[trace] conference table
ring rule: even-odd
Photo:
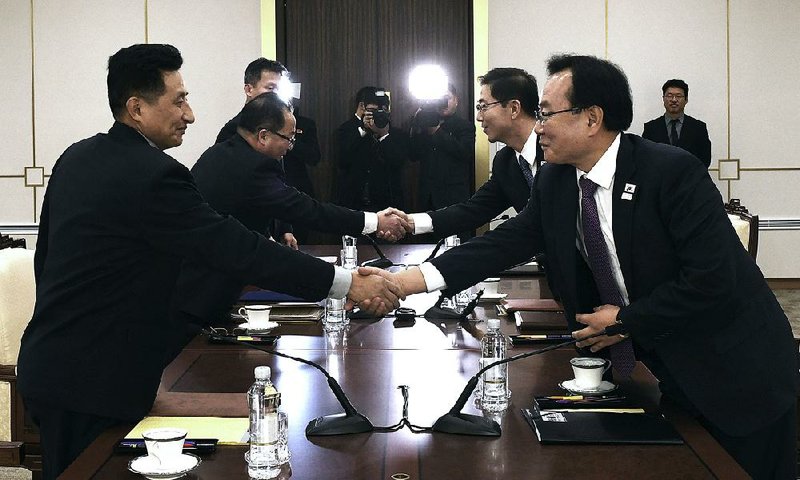
[[[509,364],[510,406],[504,413],[491,416],[502,426],[501,437],[482,437],[403,430],[322,437],[305,437],[305,426],[314,418],[343,411],[322,374],[307,365],[239,345],[211,344],[205,336],[196,336],[165,370],[151,415],[247,417],[246,391],[253,381],[254,366],[271,365],[273,381],[282,395],[281,409],[288,414],[291,459],[277,478],[310,479],[520,479],[575,478],[614,479],[631,478],[732,479],[749,477],[696,421],[668,402],[661,401],[656,379],[640,362],[629,380],[614,381],[649,412],[661,411],[685,440],[683,445],[542,445],[520,411],[531,406],[534,396],[564,394],[557,384],[572,377],[569,359],[577,355],[574,347],[564,347]],[[284,324],[273,332],[280,337],[271,349],[316,362],[336,378],[357,410],[369,418],[375,427],[395,425],[402,418],[404,401],[399,386],[408,386],[408,421],[415,426],[428,427],[449,410],[479,366],[480,345],[487,318],[498,317],[493,304],[480,304],[470,320],[425,319],[422,315],[436,300],[438,294],[422,294],[409,297],[403,304],[418,312],[413,325],[397,323],[391,315],[381,319],[353,319],[345,330],[326,333],[320,324]],[[134,454],[113,454],[112,446],[132,428],[122,425],[104,432],[61,477],[67,479],[142,479],[126,469]],[[202,456],[202,463],[184,479],[248,479],[244,455],[247,445],[219,445],[214,453]],[[544,276],[502,277],[498,290],[512,298],[547,298],[551,296]],[[431,253],[433,245],[389,245],[380,247],[396,264],[416,265]],[[338,246],[315,246],[303,250],[318,256],[338,253]],[[517,332],[515,323],[501,319],[501,330],[508,334]],[[370,247],[359,245],[359,260],[376,256]],[[482,415],[470,398],[462,412]],[[509,355],[532,350],[538,346],[509,348]]]

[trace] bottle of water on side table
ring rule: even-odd
[[[480,404],[483,410],[489,412],[497,412],[504,411],[508,406],[509,393],[507,371],[507,364],[502,364],[491,368],[482,374]],[[500,331],[500,319],[487,319],[488,331],[481,340],[481,357],[480,364],[481,368],[496,361],[506,358],[507,354],[507,339]]]
[[[269,366],[257,366],[255,370],[255,382],[248,391],[249,415],[249,450],[245,456],[248,466],[248,473],[251,478],[258,479],[272,479],[280,473],[281,465],[288,460],[288,456],[280,451],[281,443],[281,433],[278,408],[280,404],[280,394],[270,380],[271,370]]]

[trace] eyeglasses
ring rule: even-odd
[[[478,113],[483,113],[487,110],[492,106],[498,104],[505,102],[503,101],[494,101],[496,102],[486,103],[482,103],[480,102],[475,105],[475,108]]]
[[[282,134],[276,131],[269,131],[272,133],[285,140],[289,142],[292,147],[296,142],[296,135],[292,135],[292,137],[289,137]]]
[[[544,112],[540,109],[537,109],[535,112],[536,121],[541,124],[545,124],[549,118],[557,114],[569,112],[575,114],[585,109],[585,107],[572,107],[572,108],[551,112]]]
[[[681,94],[667,94],[663,95],[663,98],[671,100],[675,99],[677,100],[681,100],[685,98],[685,95]]]

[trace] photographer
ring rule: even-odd
[[[420,161],[418,209],[425,211],[435,210],[465,201],[470,197],[470,173],[474,163],[475,125],[455,115],[459,102],[454,84],[448,84],[448,92],[441,100],[426,102],[418,109],[413,118],[410,129],[411,161]]]
[[[388,93],[382,88],[364,87],[356,93],[356,109],[354,117],[340,125],[335,134],[338,156],[338,166],[341,174],[338,184],[339,204],[358,210],[379,211],[391,206],[401,208],[404,203],[401,186],[402,170],[408,155],[408,138],[402,131],[391,128],[389,114],[391,105]]]

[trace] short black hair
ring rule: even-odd
[[[287,75],[289,70],[280,62],[261,57],[251,62],[246,68],[244,76],[244,84],[255,85],[260,79],[263,71],[268,71],[282,75]]]
[[[107,85],[109,105],[114,117],[119,119],[125,109],[128,99],[134,96],[142,97],[149,103],[155,102],[166,90],[163,77],[164,72],[175,72],[181,68],[183,61],[181,54],[174,46],[166,44],[136,44],[128,47],[121,49],[109,58],[108,65]]]
[[[259,95],[249,102],[245,104],[239,115],[239,127],[251,133],[256,133],[262,129],[275,132],[283,128],[285,124],[285,111],[291,111],[290,105],[285,102],[274,92],[266,92]]]
[[[492,97],[501,102],[505,107],[505,103],[516,98],[520,103],[523,111],[530,116],[534,116],[539,104],[538,86],[535,77],[524,70],[518,68],[504,67],[502,68],[494,68],[482,76],[478,77],[480,84],[489,86]]]
[[[573,107],[583,107],[598,106],[604,111],[603,124],[609,131],[624,131],[631,125],[633,114],[633,107],[630,89],[627,78],[622,70],[612,62],[592,56],[586,56],[567,54],[561,54],[550,57],[547,63],[548,74],[551,75],[568,70],[572,72],[572,88],[568,94],[568,99]]]
[[[368,104],[374,104],[386,108],[390,107],[390,97],[383,87],[364,86],[356,92],[355,105],[357,109],[358,104],[363,102],[365,106]]]
[[[666,94],[666,90],[669,88],[679,88],[684,90],[684,94],[688,100],[689,89],[688,84],[684,81],[680,79],[671,79],[666,81],[662,87],[662,95]]]

